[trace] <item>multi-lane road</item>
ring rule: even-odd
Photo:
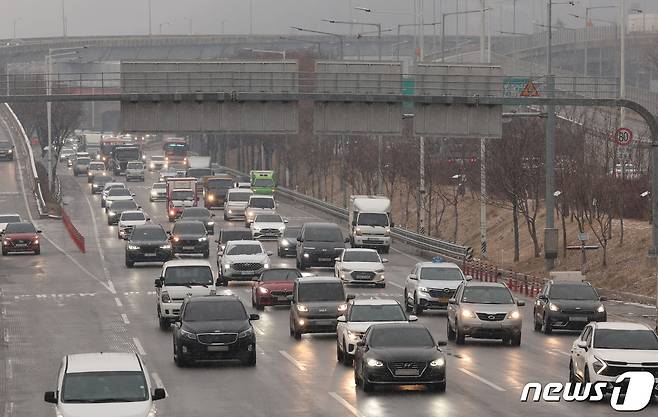
[[[64,167],[60,171],[66,210],[85,237],[87,252],[83,255],[71,241],[60,221],[34,218],[36,210],[19,173],[17,162],[0,162],[0,212],[17,212],[38,224],[44,235],[41,256],[19,255],[0,258],[0,416],[54,416],[53,408],[42,400],[44,391],[55,388],[55,378],[61,357],[67,353],[103,351],[136,351],[142,355],[156,384],[165,387],[169,398],[158,402],[159,416],[198,417],[211,415],[351,417],[418,416],[611,415],[615,413],[607,403],[520,403],[519,398],[525,382],[566,382],[570,349],[575,333],[546,335],[533,332],[531,320],[532,301],[524,307],[523,339],[520,349],[495,343],[467,341],[466,346],[447,345],[448,384],[446,393],[439,394],[419,388],[385,389],[369,395],[355,389],[352,370],[336,362],[335,335],[306,335],[298,342],[288,335],[288,308],[267,308],[255,325],[257,336],[258,365],[252,368],[235,365],[205,365],[180,369],[173,362],[171,332],[158,329],[153,282],[159,271],[159,266],[141,266],[128,270],[124,265],[124,242],[117,239],[115,227],[108,226],[97,196],[91,195],[85,178],[73,178]],[[386,289],[351,288],[347,291],[361,297],[391,297],[401,300],[403,282],[412,265],[420,260],[411,249],[398,245],[388,256]],[[151,174],[145,183],[129,183],[143,209],[157,222],[169,228],[163,203],[149,203],[148,188],[155,178]],[[317,219],[332,220],[305,207],[282,201],[280,211],[294,226]],[[610,319],[639,320],[655,311],[638,306],[608,303]],[[446,340],[446,313],[428,312],[419,319],[440,339]],[[250,283],[232,283],[229,288],[250,308]],[[242,222],[224,223],[218,210],[216,231],[224,226],[241,227]],[[294,265],[294,260],[274,257],[272,265]],[[638,414],[655,415],[655,405]],[[0,140],[7,135],[0,121]],[[276,254],[274,243],[265,245]],[[315,272],[331,274],[330,269]],[[214,249],[210,260],[214,266]]]

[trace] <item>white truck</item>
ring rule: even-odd
[[[349,215],[350,235],[350,242],[352,247],[364,247],[380,250],[384,253],[388,253],[391,242],[390,230],[394,225],[391,218],[391,204],[389,199],[384,196],[352,195],[350,198]]]

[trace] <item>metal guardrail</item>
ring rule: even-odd
[[[437,253],[446,257],[459,261],[470,261],[473,257],[473,248],[467,247],[416,233],[407,229],[395,227],[390,230],[393,238],[400,240],[419,249]],[[348,210],[346,209],[283,187],[278,186],[277,193],[293,200],[301,202],[340,219],[344,221],[348,221]],[[247,175],[231,168],[221,166],[218,168],[234,175]]]

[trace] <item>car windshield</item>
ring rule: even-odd
[[[203,208],[189,208],[184,210],[181,216],[181,218],[205,218],[210,217],[210,213],[207,209]]]
[[[227,250],[227,255],[254,255],[263,253],[263,250],[261,246],[256,244],[238,244],[240,245],[235,245],[231,247]]]
[[[144,213],[140,212],[123,212],[120,219],[122,221],[141,221],[145,220],[145,216]]]
[[[235,240],[252,240],[252,235],[250,230],[240,230],[230,231],[224,230],[221,234],[221,243],[224,243]]]
[[[342,244],[344,239],[340,230],[337,226],[335,227],[309,227],[305,229],[305,233],[304,238],[306,241],[317,242],[339,242]]]
[[[358,216],[357,224],[364,226],[388,226],[389,224],[387,215],[382,213],[363,213]]]
[[[94,178],[94,184],[101,185],[108,183],[108,182],[112,181],[112,179],[108,177],[96,176]]]
[[[301,228],[299,227],[287,227],[285,231],[284,232],[284,237],[289,238],[293,238],[293,239],[297,237]]]
[[[251,198],[249,201],[249,206],[255,208],[273,208],[275,207],[274,200],[271,198]]]
[[[601,349],[618,349],[641,350],[658,350],[658,339],[653,331],[647,330],[628,330],[606,329],[599,329],[595,331],[594,340],[594,347]]]
[[[340,301],[345,300],[344,290],[341,282],[335,283],[326,282],[326,283],[318,282],[320,283],[303,283],[298,286],[298,301],[303,302],[328,301]]]
[[[9,149],[13,146],[8,142],[0,142],[0,149]]]
[[[137,209],[137,205],[134,201],[130,200],[132,201],[122,201],[116,202],[112,204],[111,209],[112,211],[125,210],[132,210]]]
[[[91,162],[92,161],[88,158],[80,158],[76,159],[76,164],[81,165],[89,165]]]
[[[143,164],[140,162],[131,162],[127,164],[127,169],[143,169]]]
[[[392,304],[388,305],[352,305],[349,321],[356,322],[374,322],[381,321],[379,322],[392,321],[406,321],[407,319],[400,305],[396,304]]]
[[[486,304],[513,304],[514,302],[511,293],[507,288],[494,286],[471,286],[464,289],[463,295],[461,301],[465,303]]]
[[[118,188],[113,188],[109,191],[108,195],[111,196],[131,196],[131,191],[125,188],[117,187]]]
[[[164,160],[164,156],[157,156],[155,155],[150,157],[151,161],[158,162],[163,162]]]
[[[0,215],[0,223],[5,223],[20,222],[21,220],[20,216],[18,215]]]
[[[61,401],[65,403],[103,403],[132,402],[145,401],[149,399],[149,393],[147,384],[143,373],[138,371],[113,371],[111,372],[97,372],[69,373],[65,374],[62,386]]]
[[[598,300],[598,296],[595,290],[589,285],[571,284],[573,285],[552,285],[549,291],[548,297],[552,299],[577,300]]]
[[[92,162],[91,164],[90,162],[89,169],[92,170],[105,170],[105,165],[101,162]]]
[[[283,223],[283,222],[282,218],[278,215],[257,215],[254,221],[256,222],[275,223]]]
[[[206,234],[206,229],[203,223],[196,221],[198,222],[184,222],[176,223],[173,228],[172,233],[176,235],[179,234],[204,235]]]
[[[203,285],[213,285],[213,274],[210,266],[175,266],[173,267],[167,267],[165,272],[164,279],[166,285],[171,286],[182,286],[194,284]]]
[[[172,195],[171,199],[180,201],[181,200],[193,200],[194,198],[194,192],[190,190],[176,190],[174,191],[173,191],[171,195]]]
[[[232,179],[210,179],[207,183],[207,187],[213,189],[227,189],[232,187],[233,183]]]
[[[152,187],[154,189],[166,189],[166,183],[154,183]]]
[[[394,348],[417,347],[425,347],[429,348],[435,345],[432,337],[427,329],[420,327],[409,328],[401,326],[397,328],[388,327],[384,328],[377,328],[373,329],[369,341],[369,346],[377,348]]]
[[[9,223],[5,229],[5,234],[20,233],[36,233],[36,228],[30,223]]]
[[[267,270],[262,273],[260,279],[262,282],[283,281],[291,281],[296,278],[301,277],[301,273],[294,269],[273,269],[271,270]]]
[[[253,186],[258,187],[273,187],[274,185],[274,181],[271,179],[255,179],[252,184]]]
[[[427,280],[435,280],[456,281],[460,281],[464,279],[461,271],[457,268],[450,268],[428,267],[422,267],[420,274],[420,279]]]
[[[376,251],[358,251],[346,250],[343,255],[343,262],[375,262],[379,263],[381,261]]]
[[[156,241],[161,242],[167,240],[167,235],[162,228],[135,228],[132,233],[131,240],[136,241]]]
[[[188,303],[185,309],[183,320],[188,322],[201,321],[243,320],[247,320],[246,312],[241,302],[237,301],[218,301],[204,301]]]
[[[249,201],[250,196],[251,197],[252,193],[242,192],[233,192],[228,194],[228,201],[233,202],[245,202]]]

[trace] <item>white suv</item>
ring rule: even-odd
[[[145,167],[143,161],[129,161],[127,164],[125,174],[126,180],[127,182],[132,179],[136,179],[140,181],[144,181],[145,175]]]
[[[454,295],[457,288],[463,283],[470,279],[470,277],[464,276],[459,266],[453,263],[443,262],[421,262],[416,264],[411,272],[407,277],[404,289],[404,299],[405,305],[417,315],[421,314],[425,309],[439,309],[446,310],[448,306],[448,302]]]
[[[276,204],[273,196],[261,195],[251,195],[249,199],[248,203],[245,209],[245,227],[250,227],[250,225],[254,220],[257,215],[262,214],[274,214],[276,209]]]
[[[216,294],[216,286],[213,278],[214,274],[209,262],[202,260],[170,260],[163,265],[160,277],[155,280],[157,311],[159,325],[162,330],[168,329],[173,321],[179,317],[181,306],[186,296],[203,296]]]
[[[570,382],[580,382],[589,383],[603,382],[607,383],[607,390],[611,390],[617,377],[627,371],[648,371],[654,375],[654,383],[658,384],[658,339],[655,332],[647,325],[639,323],[621,322],[590,322],[575,341],[572,346],[569,366]],[[658,386],[654,384],[654,395],[658,395]]]
[[[150,219],[143,211],[139,210],[128,210],[122,212],[118,222],[118,226],[117,235],[119,239],[127,239],[130,235],[134,226],[139,225],[143,225],[147,223]]]
[[[270,261],[269,257],[272,253],[265,250],[261,242],[253,240],[243,240],[239,241],[228,241],[221,257],[220,263],[221,273],[219,278],[221,285],[227,286],[229,281],[233,280],[240,281],[250,281],[255,277],[259,276],[262,271],[270,267]]]
[[[167,397],[164,388],[152,388],[148,371],[139,356],[134,353],[101,353],[72,354],[64,357],[59,368],[56,391],[45,392],[44,401],[56,405],[56,415],[63,417],[85,416],[104,417],[151,417],[157,413],[153,402]]]

